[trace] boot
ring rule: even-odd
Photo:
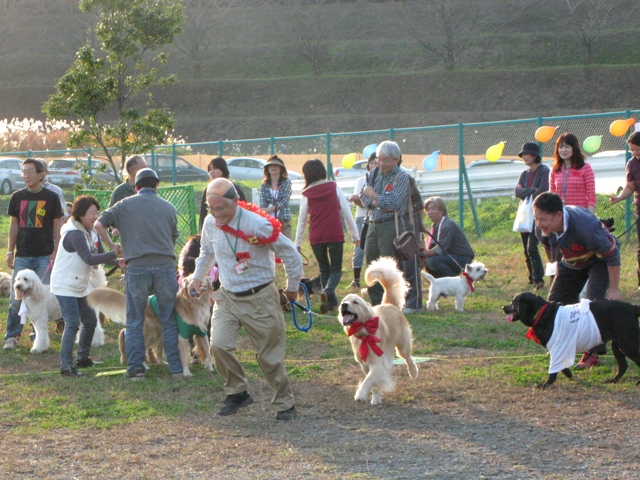
[[[360,280],[361,268],[354,268],[354,279],[349,286],[349,288],[360,288]]]

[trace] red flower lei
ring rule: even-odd
[[[270,216],[256,205],[239,200],[238,205],[242,208],[255,213],[268,220],[271,225],[272,225],[273,229],[272,235],[266,238],[262,238],[255,236],[248,237],[246,233],[240,230],[236,230],[228,225],[224,225],[219,227],[222,231],[243,240],[252,245],[267,245],[276,241],[282,229],[280,221]]]

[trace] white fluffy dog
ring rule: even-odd
[[[458,312],[463,312],[465,299],[469,294],[475,291],[474,282],[478,280],[484,279],[488,271],[482,262],[475,262],[467,265],[460,276],[436,278],[422,270],[422,275],[430,284],[429,294],[427,307],[428,311],[433,312],[438,309],[437,301],[441,296],[448,297],[455,297],[455,307]]]
[[[382,304],[374,307],[357,295],[349,294],[343,300],[340,306],[339,319],[350,339],[355,358],[361,367],[366,376],[359,386],[354,397],[356,401],[366,402],[370,391],[372,394],[371,405],[378,405],[382,403],[382,392],[393,390],[394,384],[391,374],[396,351],[406,361],[409,374],[414,380],[418,374],[418,369],[412,357],[412,330],[402,311],[408,286],[396,266],[395,258],[383,257],[369,265],[365,273],[365,282],[370,286],[377,282],[381,283],[385,291]]]
[[[50,343],[48,329],[48,322],[59,320],[62,316],[58,303],[55,297],[51,292],[49,286],[43,284],[39,277],[33,270],[27,269],[21,271],[16,275],[14,285],[15,298],[23,301],[23,309],[26,309],[26,314],[34,327],[36,335],[34,343],[30,353],[41,353],[49,349]]]

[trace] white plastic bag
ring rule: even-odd
[[[526,198],[527,199],[522,200],[518,208],[513,227],[513,232],[532,232],[534,219],[533,216],[533,196],[531,195]]]

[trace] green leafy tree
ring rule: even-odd
[[[94,32],[102,50],[98,53],[88,43],[79,50],[72,65],[56,84],[56,91],[43,106],[43,112],[51,119],[71,119],[78,128],[69,135],[68,143],[71,148],[98,148],[116,172],[123,168],[126,157],[133,153],[147,151],[154,145],[163,143],[168,133],[174,126],[173,117],[167,108],[157,107],[150,89],[153,85],[176,82],[175,75],[160,76],[157,66],[167,62],[167,53],[157,53],[150,59],[151,53],[172,42],[181,31],[185,17],[182,3],[178,0],[80,0],[80,11],[96,15],[98,19]],[[117,168],[115,159],[119,159]]]

